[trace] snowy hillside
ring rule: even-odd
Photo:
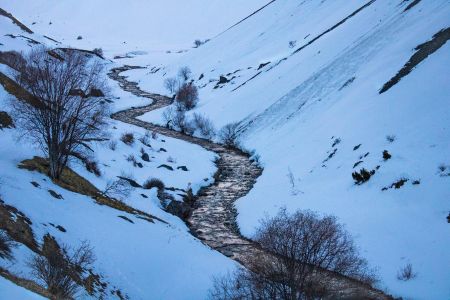
[[[288,211],[307,210],[337,217],[351,233],[363,255],[379,276],[377,288],[402,299],[450,299],[450,255],[450,101],[450,4],[448,0],[331,0],[221,1],[129,1],[126,5],[121,1],[3,1],[0,7],[10,12],[35,33],[28,32],[4,16],[0,16],[0,51],[25,51],[41,43],[51,47],[102,48],[106,59],[99,60],[109,69],[124,65],[142,66],[120,73],[145,91],[170,95],[164,86],[165,79],[175,77],[181,67],[188,66],[192,71],[191,80],[199,89],[200,103],[188,116],[198,113],[207,116],[217,128],[239,121],[239,138],[242,148],[258,154],[264,171],[249,192],[235,203],[239,229],[245,237],[252,238],[261,218],[274,215],[284,206]],[[90,196],[71,192],[53,183],[44,174],[16,168],[21,162],[42,154],[26,141],[17,142],[18,128],[0,129],[0,198],[29,218],[37,242],[42,244],[45,233],[51,233],[60,242],[75,247],[85,240],[89,241],[97,257],[94,270],[107,284],[107,293],[117,295],[118,289],[132,299],[205,299],[214,277],[235,269],[235,262],[201,242],[181,219],[168,213],[158,197],[158,189],[135,188],[122,201],[129,208],[145,213],[137,214],[96,203]],[[72,163],[70,167],[102,191],[116,178],[125,176],[142,185],[148,178],[160,178],[176,202],[185,200],[191,187],[194,193],[217,180],[218,157],[213,152],[175,138],[147,132],[142,128],[114,120],[109,120],[110,141],[96,144],[93,155],[101,170],[101,176],[88,172],[83,164]],[[15,261],[0,260],[0,266],[23,278],[30,278],[28,261],[35,251],[21,243],[14,250]],[[109,79],[112,111],[150,104],[149,99],[136,97]],[[0,277],[0,298],[20,295],[28,299],[29,292],[11,284]],[[165,125],[163,114],[167,107],[138,116],[139,120]],[[0,111],[9,112],[8,99],[12,96],[0,85]],[[398,272],[410,263],[416,277],[408,281],[398,279]],[[120,140],[126,132],[134,135],[136,141],[129,146]],[[0,73],[12,77],[15,71],[0,63]],[[368,179],[357,181],[362,170],[369,171]],[[193,48],[195,39],[210,41]],[[141,147],[149,156],[149,161],[143,160]],[[96,298],[83,292],[80,298]]]
[[[450,296],[448,285],[450,257],[447,250],[450,243],[447,219],[450,193],[449,180],[438,167],[448,165],[450,106],[448,100],[450,81],[448,70],[450,43],[446,44],[422,62],[407,76],[385,93],[378,92],[403,66],[415,52],[414,48],[432,39],[433,35],[450,26],[450,6],[447,1],[422,1],[405,11],[410,3],[399,1],[303,1],[278,1],[253,17],[201,47],[190,52],[154,75],[146,70],[130,71],[129,76],[147,90],[163,92],[163,79],[174,74],[180,66],[188,65],[194,72],[195,83],[200,87],[201,102],[197,111],[207,114],[218,127],[233,121],[242,121],[242,144],[248,149],[255,149],[261,156],[265,169],[255,188],[237,204],[241,230],[250,237],[261,216],[277,212],[278,207],[286,206],[290,209],[309,209],[338,216],[353,233],[371,264],[378,267],[382,286],[395,294],[420,299],[442,299]],[[410,262],[419,276],[406,284],[396,278],[398,269]],[[378,168],[373,178],[365,184],[355,185],[351,175],[362,168],[371,170]],[[141,119],[162,122],[161,113],[151,112]],[[399,190],[390,186],[402,179],[408,180]],[[383,160],[383,150],[392,155],[391,160]],[[229,82],[218,84],[219,76],[225,76]],[[148,61],[149,67],[156,67],[152,61]]]

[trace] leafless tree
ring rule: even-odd
[[[268,218],[263,221],[254,238],[267,253],[260,252],[247,260],[249,269],[240,269],[235,274],[222,278],[217,279],[210,295],[216,299],[314,299],[323,297],[338,288],[332,281],[339,273],[369,283],[373,283],[374,277],[368,268],[365,260],[360,257],[351,237],[337,221],[335,217],[330,216],[321,218],[311,212],[303,212],[299,211],[291,215],[282,209],[274,218]]]
[[[189,67],[185,66],[179,69],[178,75],[182,80],[187,81],[190,77],[192,73],[191,69]]]
[[[190,83],[184,83],[178,90],[176,95],[176,99],[177,103],[182,104],[186,110],[190,110],[194,108],[197,104],[199,99],[198,96],[198,90],[196,86],[194,84]]]
[[[238,131],[239,123],[232,123],[225,125],[219,132],[219,138],[222,143],[228,147],[237,147],[239,146],[238,137]]]
[[[216,132],[213,124],[212,121],[205,116],[198,113],[194,113],[193,118],[193,123],[196,129],[200,131],[201,136],[206,137],[204,138],[211,139],[215,137]]]
[[[44,284],[49,292],[54,295],[57,299],[73,299],[80,289],[80,286],[83,282],[85,272],[90,268],[95,261],[95,257],[93,251],[88,242],[84,242],[76,249],[72,249],[65,245],[60,246],[50,234],[45,234],[41,254],[35,254],[28,263],[29,267],[31,268],[33,277],[38,281]]]
[[[11,101],[19,127],[23,129],[23,136],[29,138],[42,150],[49,160],[49,174],[51,178],[58,179],[71,156],[79,157],[84,151],[92,151],[89,144],[94,141],[100,141],[105,139],[106,116],[108,115],[108,104],[102,97],[95,97],[99,90],[105,88],[105,84],[102,78],[102,65],[96,60],[92,60],[84,54],[77,51],[71,51],[61,52],[59,56],[49,55],[49,49],[43,47],[32,50],[25,58],[26,62],[22,66],[14,79],[33,96],[36,101],[30,103],[16,99]]]
[[[172,77],[173,78],[168,78],[164,80],[164,87],[172,94],[176,93],[176,92],[178,89],[180,84],[178,80],[177,79]]]

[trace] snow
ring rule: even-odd
[[[175,76],[181,66],[190,66],[196,84],[200,87],[200,104],[194,111],[207,115],[218,128],[230,122],[243,121],[242,145],[260,154],[265,169],[251,192],[237,202],[239,225],[243,234],[250,237],[262,216],[275,214],[282,206],[289,210],[306,209],[337,216],[354,237],[363,255],[378,272],[380,279],[379,287],[394,295],[408,299],[446,299],[450,297],[450,251],[449,225],[445,219],[449,212],[450,177],[439,176],[438,165],[450,165],[450,108],[449,43],[426,59],[389,91],[380,95],[379,90],[408,60],[417,45],[429,40],[439,30],[450,26],[450,7],[447,0],[422,1],[407,13],[402,13],[407,4],[400,0],[376,1],[296,54],[295,50],[311,41],[368,2],[339,0],[329,1],[276,1],[241,24],[217,36],[222,31],[267,2],[254,0],[236,5],[218,1],[131,1],[126,7],[119,1],[109,1],[52,3],[48,0],[39,0],[25,6],[23,0],[0,4],[38,32],[47,34],[73,46],[88,48],[102,47],[109,58],[128,53],[129,58],[114,60],[114,65],[128,64],[148,67],[123,73],[145,90],[164,94],[163,79]],[[184,223],[161,210],[154,191],[147,192],[149,199],[143,199],[136,190],[126,203],[165,219],[171,226],[156,223],[151,225],[132,217],[134,225],[117,218],[118,213],[91,203],[91,199],[64,191],[46,181],[40,191],[27,184],[31,180],[42,182],[43,176],[14,168],[21,159],[31,157],[35,152],[20,144],[12,154],[4,140],[14,144],[12,130],[0,132],[1,177],[6,177],[1,195],[36,220],[35,224],[50,222],[63,225],[69,231],[64,234],[42,225],[35,226],[40,236],[48,229],[59,238],[74,244],[88,238],[102,254],[97,267],[116,285],[122,287],[131,297],[144,298],[149,291],[158,299],[203,298],[210,283],[210,275],[227,271],[235,264],[205,247],[189,235]],[[191,183],[196,190],[214,173],[213,154],[179,141],[159,136],[152,144],[152,149],[167,148],[167,153],[149,150],[155,158],[142,169],[134,168],[125,159],[130,153],[139,158],[140,142],[131,147],[119,142],[116,152],[101,144],[95,150],[105,172],[100,179],[78,166],[73,167],[100,188],[123,171],[132,172],[139,183],[150,177],[158,177],[168,185],[184,189]],[[120,90],[116,83],[111,83],[115,99],[114,111],[149,103]],[[355,185],[350,174],[363,168],[371,170],[379,166],[376,174],[365,184]],[[112,120],[112,137],[117,140],[123,132],[132,131],[142,137],[144,130]],[[176,165],[186,165],[190,172],[172,172],[156,167],[166,162],[169,156],[176,158]],[[409,262],[418,276],[407,282],[397,280],[397,272]],[[27,49],[23,41],[2,36],[0,42],[13,49]],[[141,120],[162,123],[161,110],[146,113]],[[60,203],[49,197],[46,188],[51,188],[65,196]],[[402,178],[409,179],[400,189],[381,190]],[[177,52],[191,47],[196,38],[212,40],[198,48]],[[2,32],[17,31],[11,23],[0,19]],[[232,81],[215,89],[220,75],[225,76]],[[33,196],[33,204],[16,194],[20,191]],[[386,149],[393,157],[384,162],[382,154]],[[287,176],[291,171],[295,184],[294,188]],[[395,135],[395,141],[387,142],[387,135]],[[295,47],[289,47],[289,41],[295,41]]]
[[[18,286],[13,283],[2,277],[0,277],[0,298],[3,299],[21,299],[25,300],[38,299],[46,299],[29,291],[24,288]]]
[[[154,1],[138,0],[129,1],[125,4],[120,0],[99,0],[95,1],[85,0],[71,0],[62,2],[49,0],[26,1],[28,0],[11,1],[1,0],[0,6],[8,11],[12,11],[16,17],[20,19],[33,30],[44,33],[66,44],[87,49],[101,47],[108,51],[120,51],[127,48],[129,52],[138,50],[148,52],[153,51],[180,50],[192,47],[194,40],[199,39],[203,41],[219,33],[224,29],[232,25],[266,3],[269,0],[231,1],[212,0],[207,2],[199,0],[184,1],[176,0],[158,0]],[[84,39],[78,40],[78,35]]]
[[[200,88],[201,101],[196,111],[207,115],[219,127],[234,121],[243,121],[242,143],[246,149],[255,149],[262,159],[264,172],[251,192],[237,202],[241,232],[251,237],[261,217],[274,214],[285,205],[289,210],[308,209],[337,216],[354,236],[363,254],[377,270],[381,280],[379,286],[392,294],[410,299],[443,299],[449,297],[450,260],[447,217],[450,192],[448,178],[439,176],[438,165],[448,163],[450,133],[448,96],[450,92],[448,70],[450,45],[446,45],[415,68],[413,72],[386,93],[379,95],[378,90],[406,63],[416,46],[428,40],[438,31],[449,26],[450,7],[446,1],[424,1],[407,13],[402,13],[404,6],[397,1],[377,1],[296,54],[291,53],[341,20],[363,5],[360,1],[306,1],[300,4],[292,1],[278,1],[252,18],[201,47],[175,59],[156,74],[144,69],[126,72],[130,79],[137,81],[143,89],[163,93],[163,79],[175,75],[179,67],[187,65],[195,72],[192,77]],[[354,185],[351,174],[361,168],[374,169],[379,164],[380,168],[370,181],[360,186]],[[418,276],[409,282],[398,281],[397,272],[409,262]],[[208,80],[237,71],[236,78],[222,88],[214,89],[215,83]],[[161,111],[151,112],[139,118],[162,124]],[[401,189],[380,190],[402,178],[410,179]],[[292,188],[287,174],[291,169],[297,185]],[[381,156],[385,149],[394,156],[385,162]],[[356,169],[352,167],[366,152],[370,153]],[[393,144],[386,141],[386,135],[396,135]],[[296,40],[296,48],[290,49],[288,45],[290,40]],[[334,148],[338,150],[330,160],[324,162]],[[259,75],[241,87],[235,89],[260,71]],[[331,146],[337,137],[342,141],[335,147]],[[259,64],[271,62],[258,71]],[[413,180],[421,180],[419,185],[412,185]],[[150,67],[160,66],[149,60]],[[356,152],[352,147],[363,144]],[[203,73],[204,79],[196,80]]]

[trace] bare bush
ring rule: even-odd
[[[12,248],[16,246],[15,242],[12,239],[5,231],[1,230],[0,231],[0,258],[8,260],[13,260]]]
[[[178,90],[176,96],[176,100],[178,103],[183,105],[186,110],[190,110],[194,108],[197,104],[199,100],[198,95],[198,90],[196,86],[194,84],[190,83],[184,83]]]
[[[239,123],[232,123],[224,126],[219,132],[219,138],[222,143],[228,147],[237,147],[239,146],[238,135],[238,131]]]
[[[108,145],[108,146],[111,150],[115,151],[117,147],[117,141],[115,140],[111,140]]]
[[[142,168],[143,165],[139,162],[137,161],[136,157],[132,154],[130,154],[126,159],[128,160],[126,161],[132,162],[132,163],[134,167],[138,167]]]
[[[126,198],[130,195],[132,188],[127,180],[123,179],[124,178],[120,178],[117,180],[109,180],[103,192],[103,195],[121,200],[125,199]]]
[[[198,129],[201,135],[202,136],[208,139],[213,139],[216,134],[216,131],[213,124],[211,120],[204,116],[198,113],[194,113],[193,118],[193,124],[196,129]]]
[[[394,135],[388,135],[387,134],[386,139],[389,143],[393,143],[396,139],[396,136]]]
[[[41,254],[35,254],[28,263],[29,267],[31,268],[33,277],[38,281],[46,286],[47,290],[58,299],[73,299],[80,289],[80,286],[83,282],[85,274],[92,266],[95,261],[95,257],[93,251],[88,242],[83,242],[78,248],[72,249],[65,245],[60,246],[52,236],[47,233],[44,238]]]
[[[164,191],[165,187],[164,183],[159,179],[155,178],[150,178],[152,179],[148,179],[143,185],[143,188],[146,189],[151,189],[156,187],[158,190],[159,191]]]
[[[166,78],[164,81],[164,87],[172,94],[176,93],[180,85],[178,79],[172,77],[170,78]]]
[[[202,40],[196,39],[194,42],[194,47],[198,48],[199,47],[205,42],[200,41]]]
[[[107,136],[105,131],[109,107],[106,101],[100,97],[86,96],[94,89],[106,88],[102,75],[103,66],[95,60],[93,61],[83,54],[77,51],[68,51],[61,54],[59,59],[48,54],[48,49],[41,47],[34,49],[24,58],[26,62],[19,69],[14,79],[33,96],[34,101],[27,102],[17,99],[11,101],[17,123],[23,132],[23,136],[33,141],[44,153],[48,157],[50,177],[55,179],[59,178],[70,157],[77,153],[93,150],[88,146],[91,142],[104,140]]]
[[[98,162],[94,160],[86,159],[84,163],[87,171],[91,173],[92,173],[98,177],[102,176],[101,175],[101,172],[99,166],[98,167]]]
[[[150,133],[147,131],[144,135],[139,138],[139,141],[144,145],[148,147],[151,147],[150,140]]]
[[[407,265],[400,269],[398,273],[397,274],[397,279],[403,281],[408,281],[415,278],[417,275],[413,270],[412,265],[413,264],[409,263]]]
[[[94,53],[99,56],[102,57],[103,57],[103,49],[101,48],[95,48],[93,49],[93,53]]]
[[[133,145],[135,140],[134,135],[133,133],[127,132],[128,133],[123,133],[121,137],[121,141],[126,144],[129,145]]]
[[[192,73],[192,72],[189,67],[185,66],[179,69],[178,75],[182,80],[187,81],[190,77]]]
[[[321,218],[311,212],[297,212],[291,215],[287,214],[283,209],[273,218],[263,220],[254,238],[269,255],[260,252],[249,258],[248,262],[249,270],[241,269],[235,274],[216,280],[210,296],[216,299],[317,299],[328,294],[329,289],[336,288],[332,283],[337,273],[342,274],[369,283],[373,283],[374,276],[368,269],[366,261],[360,257],[351,237],[337,221],[335,217],[330,216]]]

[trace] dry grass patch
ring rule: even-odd
[[[144,212],[129,206],[123,202],[106,196],[97,188],[84,178],[69,168],[65,167],[59,180],[51,180],[59,186],[67,190],[91,197],[99,204],[108,206],[115,209],[139,216],[143,219],[153,223],[155,219],[164,223],[168,223],[163,220]],[[49,163],[44,158],[35,156],[34,158],[22,161],[18,167],[22,169],[26,169],[32,171],[36,171],[45,175],[48,176],[49,172]]]

